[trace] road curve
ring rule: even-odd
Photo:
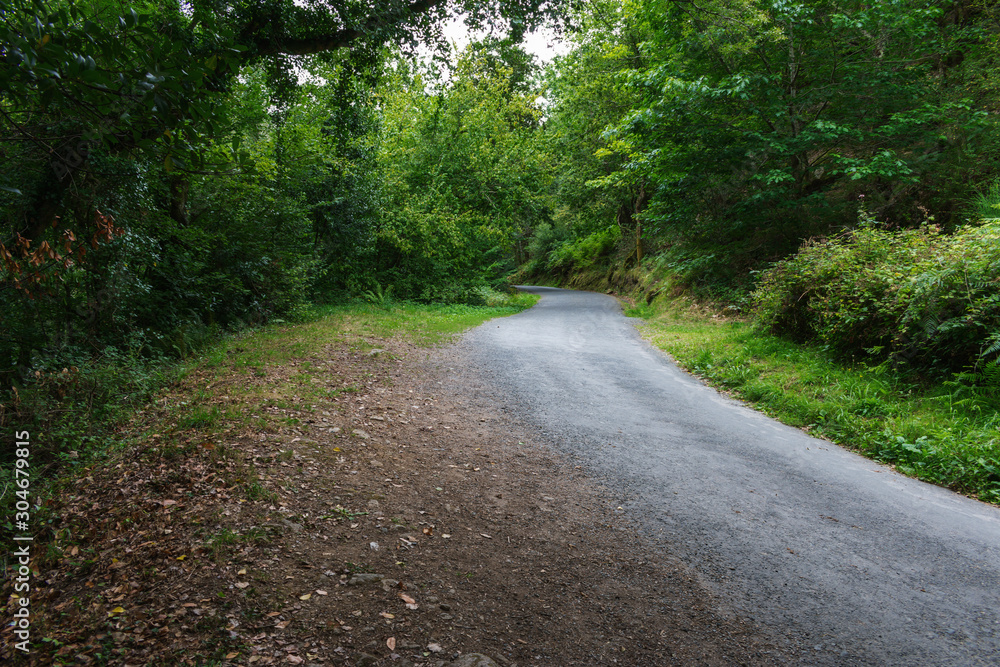
[[[861,665],[1000,665],[1000,510],[900,475],[883,466],[771,420],[701,384],[644,341],[611,296],[528,286],[543,298],[534,308],[512,317],[490,322],[464,336],[468,355],[521,410],[524,418],[621,498],[622,514],[636,522],[656,544],[685,560],[737,612],[752,619],[794,647],[802,664]]]

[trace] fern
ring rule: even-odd
[[[382,285],[376,281],[374,289],[363,292],[362,296],[370,303],[380,308],[386,308],[390,306],[392,302],[392,296],[393,286],[390,285],[383,289]]]
[[[977,383],[984,387],[991,388],[1000,388],[1000,331],[993,334],[987,341],[987,347],[980,353],[979,362],[983,362],[977,378]]]

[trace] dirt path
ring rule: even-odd
[[[483,379],[462,368],[455,348],[428,350],[392,340],[367,340],[378,350],[364,353],[342,345],[299,364],[324,364],[323,382],[352,389],[321,403],[282,395],[257,409],[278,415],[288,426],[278,429],[243,428],[211,441],[192,430],[156,437],[91,473],[55,504],[58,557],[38,573],[36,636],[50,638],[20,662],[39,664],[184,664],[212,658],[222,665],[444,665],[461,655],[480,651],[503,665],[686,665],[781,664],[784,656],[747,624],[725,613],[684,566],[635,537],[601,488],[551,450],[540,436],[500,410]],[[270,380],[295,368],[267,369]],[[199,389],[197,377],[180,394]],[[2,657],[12,657],[6,635]],[[226,387],[212,386],[220,402]]]

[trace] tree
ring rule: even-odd
[[[548,215],[538,192],[548,166],[537,142],[541,114],[524,53],[504,43],[490,42],[471,45],[461,54],[450,78],[435,80],[428,68],[412,68],[402,60],[396,62],[394,74],[382,94],[385,100],[381,156],[385,177],[385,204],[377,232],[381,279],[394,285],[399,295],[434,300],[476,300],[475,287],[498,284],[513,266],[512,253],[516,237]]]

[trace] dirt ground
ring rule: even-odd
[[[600,486],[548,448],[542,438],[499,407],[482,379],[461,367],[454,348],[425,349],[394,340],[368,340],[374,351],[332,345],[322,356],[297,361],[324,369],[318,380],[346,390],[323,402],[278,396],[254,409],[282,428],[241,425],[207,438],[196,425],[157,432],[65,490],[51,506],[53,545],[34,564],[32,654],[14,652],[9,626],[3,629],[2,657],[25,664],[444,665],[463,654],[484,653],[501,665],[780,665],[788,659],[749,624],[725,612],[687,568],[669,554],[654,551],[630,529]],[[202,385],[195,376],[163,403],[203,390],[224,406],[228,397],[224,380]],[[162,415],[154,406],[134,428],[153,429]],[[263,384],[296,370],[269,367]]]

